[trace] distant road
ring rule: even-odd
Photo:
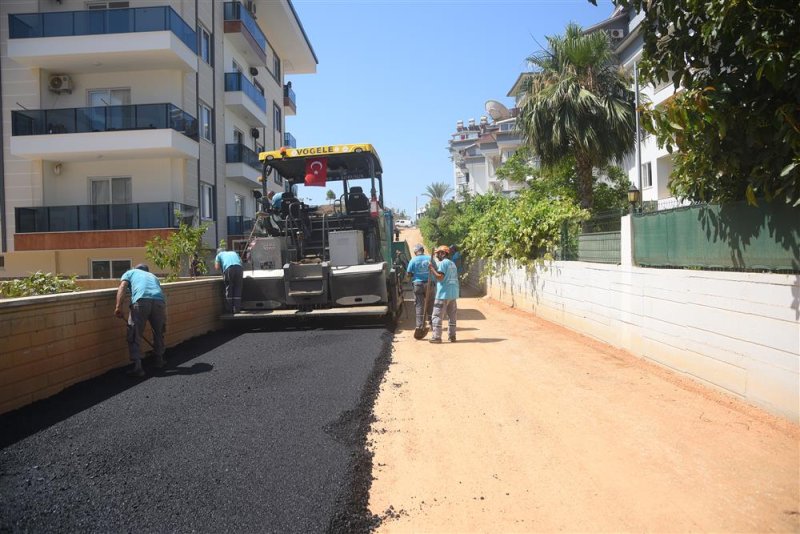
[[[365,531],[371,519],[365,510],[372,462],[363,445],[379,380],[388,365],[391,336],[384,328],[321,329],[312,325],[308,329],[209,334],[168,351],[169,365],[162,373],[148,368],[149,379],[136,382],[117,370],[20,411],[0,417],[0,531],[115,532],[191,531],[210,532],[286,532]]]

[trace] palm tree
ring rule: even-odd
[[[426,186],[426,192],[422,195],[429,197],[431,205],[443,206],[445,197],[452,192],[452,186],[444,182],[436,182]]]
[[[543,165],[553,165],[571,154],[575,159],[581,208],[591,209],[593,202],[593,171],[623,157],[633,150],[635,137],[634,93],[630,88],[630,80],[615,60],[607,33],[600,31],[584,35],[579,25],[569,23],[563,36],[546,37],[550,47],[526,59],[535,69],[527,81],[521,101],[520,126],[528,144],[540,157]]]

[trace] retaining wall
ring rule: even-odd
[[[511,266],[505,273],[490,277],[482,283],[488,296],[579,332],[596,338],[706,383],[796,422],[800,421],[800,276],[792,275],[645,268],[578,262],[555,261],[530,269]]]
[[[113,368],[128,365],[128,357],[124,322],[113,315],[116,289],[101,289],[74,293],[4,300],[0,301],[0,414],[55,394],[71,385],[101,374]],[[221,328],[219,318],[222,308],[222,281],[218,278],[162,284],[167,300],[168,325],[165,342],[169,348],[191,338]]]

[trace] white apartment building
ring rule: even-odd
[[[509,110],[499,102],[490,99],[485,106],[488,116],[481,116],[477,125],[474,119],[469,119],[466,127],[462,121],[457,121],[456,130],[451,136],[448,148],[453,165],[453,175],[455,196],[456,200],[463,198],[465,194],[478,195],[489,193],[511,194],[520,189],[523,185],[500,179],[495,172],[523,143],[522,137],[516,125],[516,108]]]
[[[673,167],[673,156],[664,149],[659,147],[654,136],[646,134],[638,146],[641,164],[637,166],[636,149],[619,164],[627,171],[632,184],[640,189],[642,202],[651,202],[657,207],[673,207],[678,202],[672,196],[668,188]],[[640,33],[640,24],[644,17],[644,13],[637,13],[628,8],[616,7],[609,18],[583,31],[586,32],[603,31],[607,32],[612,41],[615,53],[626,71],[633,78],[634,66],[642,57],[643,39]],[[642,96],[642,104],[657,106],[676,94],[671,81],[663,81],[656,84],[644,82],[640,79],[639,91]]]
[[[117,276],[144,259],[144,243],[155,235],[165,236],[178,224],[174,212],[211,224],[204,241],[209,246],[247,233],[255,205],[254,190],[261,188],[257,152],[296,144],[285,128],[285,117],[296,113],[295,94],[285,75],[316,73],[317,58],[290,0],[209,1],[205,0],[3,0],[0,4],[0,85],[3,147],[0,164],[0,278],[22,276],[36,270],[100,278]],[[268,189],[283,190],[282,180],[274,174],[268,178]]]

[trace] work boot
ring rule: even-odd
[[[132,368],[125,373],[129,376],[137,378],[141,378],[145,377],[145,372],[142,367],[141,362],[137,362]]]
[[[454,334],[449,336],[449,342],[456,342],[456,335]]]
[[[441,344],[442,342],[441,338],[431,338],[429,341],[429,343],[437,344]]]

